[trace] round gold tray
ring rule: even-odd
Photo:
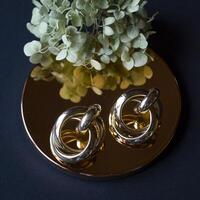
[[[91,90],[88,94],[78,105],[87,106],[97,103],[103,107],[101,115],[104,120],[106,128],[106,132],[105,145],[102,151],[99,152],[91,164],[86,167],[82,167],[76,166],[72,167],[63,165],[56,160],[52,154],[50,149],[49,138],[52,127],[55,121],[60,114],[70,107],[77,105],[69,101],[62,100],[58,93],[60,86],[56,81],[50,82],[34,81],[29,77],[25,84],[22,99],[21,107],[23,122],[29,137],[35,146],[40,152],[45,157],[54,164],[73,174],[99,178],[113,177],[128,174],[126,173],[135,172],[151,163],[156,158],[157,158],[170,142],[175,132],[180,115],[181,107],[181,99],[179,89],[175,78],[167,65],[159,56],[155,54],[155,62],[151,63],[154,73],[153,78],[146,83],[142,88],[147,89],[153,87],[160,89],[160,99],[162,107],[162,112],[160,120],[161,125],[157,130],[155,139],[151,146],[131,149],[117,143],[111,135],[108,126],[108,115],[113,104],[124,91],[125,90],[117,90],[113,92],[109,91],[104,92],[102,96],[96,96]]]

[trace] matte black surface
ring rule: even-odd
[[[1,1],[0,8],[0,14],[1,18],[0,23],[1,30],[0,34],[1,48],[0,61],[1,59],[0,86],[1,90],[0,99],[0,150],[1,154],[0,173],[0,200],[15,200],[66,199],[118,199],[153,200],[198,199],[200,194],[199,188],[200,170],[200,119],[199,114],[200,108],[199,104],[200,100],[200,28],[199,24],[200,16],[199,8],[200,4],[198,0],[189,1],[183,0],[170,1],[162,0],[151,0],[149,3],[149,11],[152,12],[159,10],[160,14],[157,18],[154,24],[154,29],[159,33],[151,38],[151,47],[163,57],[168,63],[175,74],[182,90],[183,100],[183,109],[181,123],[177,132],[177,135],[172,144],[157,163],[142,173],[117,180],[102,182],[81,180],[76,177],[72,177],[67,175],[62,171],[50,165],[38,152],[29,141],[25,133],[20,114],[20,101],[23,84],[31,68],[28,60],[23,54],[22,48],[24,43],[34,38],[26,31],[25,24],[30,20],[32,5],[30,0],[12,0],[10,1]],[[170,88],[166,88],[171,96]]]

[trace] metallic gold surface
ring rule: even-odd
[[[50,133],[55,121],[60,114],[68,108],[77,105],[69,101],[63,100],[59,97],[59,92],[60,85],[56,82],[36,82],[29,78],[25,84],[22,100],[21,108],[23,121],[28,135],[31,140],[38,150],[50,161],[60,167],[73,174],[86,176],[103,178],[124,175],[131,172],[135,172],[149,164],[156,158],[157,158],[170,142],[175,132],[179,118],[181,109],[181,99],[179,89],[175,78],[166,64],[159,56],[155,54],[155,61],[151,65],[154,72],[154,77],[143,86],[138,88],[148,89],[154,87],[160,89],[160,99],[162,106],[162,111],[160,119],[160,126],[157,130],[154,138],[145,145],[139,146],[136,148],[128,148],[115,141],[109,131],[108,118],[110,110],[113,104],[124,91],[125,90],[117,90],[113,92],[109,91],[105,91],[102,96],[97,96],[91,90],[88,94],[78,105],[83,106],[89,106],[96,103],[100,104],[102,107],[102,111],[101,115],[104,120],[106,128],[106,136],[104,145],[102,149],[93,160],[74,166],[64,166],[55,159],[50,150],[49,139]],[[81,148],[81,143],[76,144]]]

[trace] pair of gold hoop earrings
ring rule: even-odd
[[[50,147],[53,155],[58,161],[64,164],[76,164],[94,157],[99,150],[101,150],[104,143],[105,131],[105,127],[103,119],[100,117],[101,111],[101,107],[99,104],[95,104],[89,107],[79,106],[70,108],[60,115],[53,126],[50,136]],[[116,141],[120,144],[131,148],[144,143],[150,139],[154,134],[158,126],[160,113],[160,105],[158,100],[160,95],[158,89],[153,88],[148,90],[138,89],[132,89],[122,94],[113,105],[109,114],[109,128],[110,132]],[[129,114],[125,114],[123,110],[126,110]],[[71,127],[70,130],[66,127]]]

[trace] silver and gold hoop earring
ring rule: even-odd
[[[109,117],[109,125],[110,131],[113,136],[117,142],[126,146],[133,147],[136,145],[144,144],[147,141],[153,136],[158,126],[160,113],[160,104],[158,103],[159,93],[158,89],[153,88],[148,90],[140,89],[133,89],[126,92],[119,97],[111,109]]]
[[[105,131],[104,130],[104,123],[100,116],[101,111],[101,107],[98,103],[89,107],[78,106],[70,108],[60,115],[56,121],[52,129],[50,137],[50,146],[52,153],[57,160],[64,165],[69,164],[76,164],[90,159],[94,157],[96,153],[100,150],[103,145]]]

